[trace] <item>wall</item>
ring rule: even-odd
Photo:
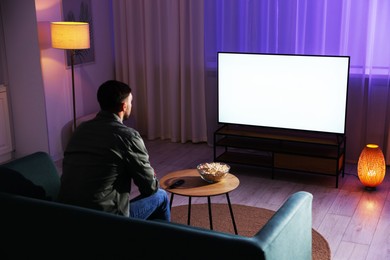
[[[71,126],[73,118],[71,80],[71,70],[65,65],[65,51],[51,48],[50,39],[50,21],[62,21],[62,0],[2,0],[1,4],[5,35],[7,63],[11,101],[11,105],[16,158],[34,151],[40,150],[47,151],[56,160],[62,158],[64,149],[71,134]],[[95,60],[90,63],[75,66],[75,77],[77,117],[81,117],[98,110],[98,104],[96,100],[96,90],[103,81],[114,78],[114,68],[112,34],[111,0],[102,0],[100,1],[92,1],[93,30],[95,47]]]
[[[40,60],[34,0],[1,0],[1,15],[3,20],[6,63],[8,74],[8,83],[7,87],[9,91],[11,116],[14,141],[14,156],[19,157],[38,150],[47,151],[49,150],[44,91]]]

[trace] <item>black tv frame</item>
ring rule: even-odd
[[[338,55],[322,55],[300,54],[295,54],[273,53],[265,53],[243,52],[231,52],[221,51],[217,53],[217,106],[217,123],[227,125],[234,125],[259,128],[269,129],[273,129],[286,130],[300,132],[306,132],[326,134],[334,134],[343,136],[346,132],[347,114],[348,94],[349,84],[350,62],[350,56]],[[344,116],[343,131],[339,132],[326,131],[309,129],[303,128],[304,129],[285,127],[281,127],[269,125],[260,125],[244,124],[233,122],[229,122],[220,120],[220,98],[219,100],[220,84],[219,74],[220,66],[220,54],[243,54],[248,55],[283,56],[306,57],[321,57],[340,58],[347,59],[348,64],[347,73],[346,85],[345,92],[345,99]]]

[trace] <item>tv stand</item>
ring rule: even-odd
[[[276,169],[332,176],[336,179],[336,188],[338,188],[338,182],[340,173],[344,177],[346,143],[346,136],[343,134],[322,133],[272,128],[267,128],[225,124],[214,132],[214,161],[216,161],[272,168],[272,178],[274,178]]]

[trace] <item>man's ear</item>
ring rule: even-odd
[[[122,102],[120,106],[120,112],[125,111],[126,111],[127,107],[128,106],[126,102]]]

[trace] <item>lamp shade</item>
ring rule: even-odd
[[[386,166],[384,156],[381,150],[378,145],[374,144],[367,144],[362,151],[359,157],[358,164],[358,175],[360,182],[368,188],[374,189],[380,184],[381,184],[385,176]]]
[[[81,49],[86,49],[90,48],[90,43],[89,24],[84,22],[51,22],[51,32],[52,46],[53,48],[74,50]]]

